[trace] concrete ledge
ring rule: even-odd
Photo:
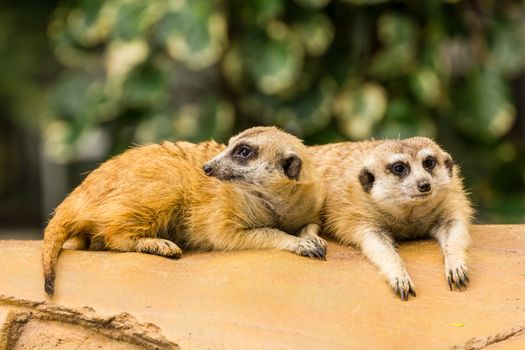
[[[177,345],[169,341],[160,334],[159,328],[154,325],[138,323],[132,316],[126,313],[122,313],[115,316],[103,317],[96,314],[93,309],[86,307],[78,309],[72,309],[44,302],[33,302],[10,297],[0,296],[0,308],[3,313],[2,324],[0,331],[0,349],[70,349],[74,348],[93,349],[178,349]]]
[[[55,296],[49,299],[44,295],[40,261],[41,241],[0,241],[0,293],[7,297],[0,298],[0,322],[8,329],[14,312],[34,312],[29,308],[6,300],[29,300],[28,305],[45,305],[39,307],[63,307],[67,310],[83,310],[82,305],[96,309],[96,318],[108,320],[123,312],[133,315],[131,322],[142,330],[144,337],[159,340],[158,348],[179,346],[183,349],[207,348],[216,349],[297,348],[306,349],[336,349],[347,348],[370,349],[441,349],[445,348],[468,349],[525,349],[525,226],[475,226],[472,231],[473,241],[470,257],[471,284],[465,292],[449,291],[444,275],[442,259],[436,241],[419,241],[401,244],[400,253],[416,286],[417,296],[404,303],[395,297],[375,268],[352,248],[330,243],[327,261],[316,261],[279,251],[250,251],[230,253],[219,252],[187,255],[178,261],[145,254],[63,250],[58,264]],[[120,342],[99,332],[109,343],[104,348],[120,348]],[[66,321],[57,332],[72,333]],[[133,345],[143,349],[150,346],[137,340]],[[39,322],[52,322],[48,320],[34,319]],[[155,324],[159,329],[143,322]]]

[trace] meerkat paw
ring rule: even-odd
[[[142,238],[137,242],[136,249],[137,251],[152,254],[158,255],[171,258],[179,258],[182,254],[182,250],[173,242],[168,240],[156,238]]]
[[[326,260],[326,242],[322,239],[318,237],[311,237],[305,238],[299,238],[297,243],[293,250],[293,252],[299,255],[316,259]]]
[[[319,248],[322,253],[323,257],[325,257],[326,253],[326,248],[327,244],[325,240],[315,234],[305,233],[307,234],[303,234],[299,235],[299,238],[301,238],[307,241],[310,241],[314,243]]]
[[[416,295],[414,284],[408,274],[405,273],[403,276],[395,277],[388,280],[395,294],[399,296],[403,301],[407,301],[410,293],[414,298]]]
[[[468,270],[464,264],[459,262],[454,262],[446,261],[445,266],[445,272],[447,280],[450,290],[453,290],[453,285],[455,285],[459,291],[467,288],[469,283]]]

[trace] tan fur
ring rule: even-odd
[[[46,292],[52,296],[56,263],[60,250],[67,239],[74,238],[76,247],[80,247],[88,241],[102,242],[107,249],[126,252],[130,251],[150,253],[170,257],[180,257],[183,249],[210,250],[233,250],[271,248],[285,250],[306,256],[323,258],[325,254],[325,242],[317,236],[320,221],[319,214],[323,202],[322,185],[315,181],[318,177],[310,159],[309,150],[295,137],[272,127],[257,127],[245,131],[230,140],[228,147],[211,141],[198,144],[184,142],[155,144],[133,148],[104,163],[87,177],[57,208],[45,231],[43,258]],[[241,165],[231,154],[240,143],[250,144],[258,149],[257,157]],[[283,170],[283,161],[290,155],[300,159],[298,178],[290,179]],[[213,165],[218,174],[207,177],[202,169],[206,162]],[[227,173],[244,177],[228,180],[221,176]]]
[[[395,241],[428,236],[436,238],[441,246],[445,262],[445,274],[450,286],[454,283],[459,289],[468,285],[468,271],[466,265],[466,250],[470,242],[468,229],[472,214],[471,205],[464,191],[458,167],[453,164],[449,155],[430,139],[417,137],[404,140],[394,140],[351,142],[312,147],[317,166],[326,185],[327,196],[322,215],[326,231],[341,243],[356,246],[375,264],[386,277],[394,290],[405,301],[409,293],[415,295],[415,288],[395,247]],[[399,159],[411,165],[410,174],[402,179],[391,171],[390,166]],[[432,185],[431,194],[424,198],[412,197],[419,194],[417,184],[424,180]],[[375,177],[372,186],[369,190],[359,180],[364,168]],[[429,155],[436,156],[437,163],[431,173],[423,168],[422,161]]]

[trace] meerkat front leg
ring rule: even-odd
[[[467,287],[469,283],[469,273],[466,264],[466,252],[470,242],[470,238],[467,227],[464,220],[458,219],[454,219],[445,221],[431,232],[431,235],[437,239],[440,245],[445,261],[445,275],[451,291],[454,283],[459,290]]]
[[[319,259],[324,259],[326,254],[326,243],[320,238],[316,239],[311,235],[315,233],[315,227],[311,227],[302,232],[303,235],[309,235],[306,238],[290,235],[278,229],[272,228],[260,228],[241,230],[232,233],[229,237],[236,238],[217,242],[220,248],[226,250],[249,249],[276,249],[288,251],[302,256]]]
[[[380,231],[372,230],[367,230],[363,235],[359,245],[364,255],[378,267],[382,273],[386,276],[389,283],[397,296],[398,294],[403,301],[408,300],[409,294],[416,296],[414,284],[411,279],[400,256],[398,255],[392,238]]]

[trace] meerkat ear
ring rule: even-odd
[[[453,167],[455,163],[452,158],[448,153],[445,153],[445,157],[444,164],[448,171],[450,177],[454,176],[453,175]]]
[[[286,155],[282,162],[282,165],[284,172],[288,178],[296,180],[298,180],[301,171],[302,165],[302,161],[297,154],[293,153],[291,153]]]
[[[375,182],[375,177],[368,169],[364,168],[360,172],[359,176],[359,180],[362,186],[364,191],[368,193],[370,192],[373,186],[374,180]]]

